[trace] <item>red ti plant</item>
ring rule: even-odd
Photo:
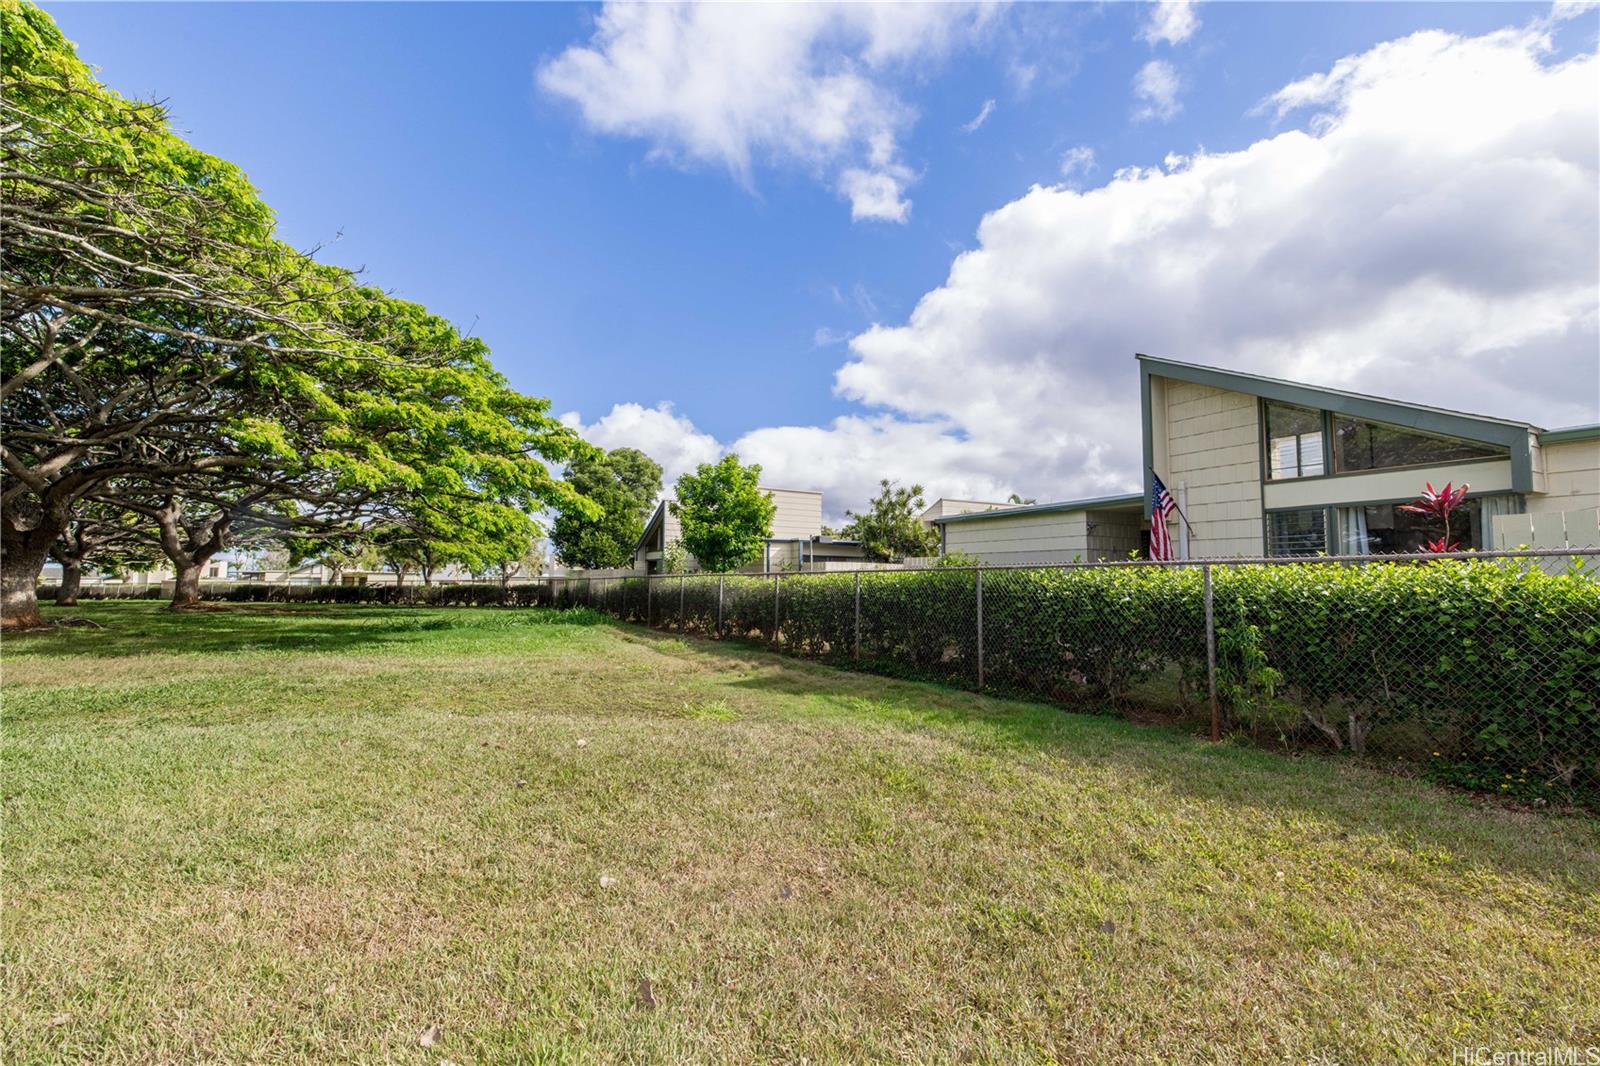
[[[1452,512],[1462,503],[1469,487],[1465,482],[1458,489],[1448,482],[1441,490],[1435,490],[1430,481],[1426,486],[1424,494],[1412,503],[1400,505],[1400,510],[1433,517],[1443,522],[1444,536],[1425,545],[1425,550],[1432,553],[1451,552],[1459,550],[1459,544],[1450,540],[1450,520]]]

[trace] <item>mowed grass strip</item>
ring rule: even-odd
[[[1522,813],[1327,759],[1295,760],[1105,719],[861,675],[607,623],[594,615],[543,611],[241,608],[173,617],[151,604],[103,604],[81,611],[102,624],[4,641],[5,1061],[351,1061],[1124,1061],[1136,1055],[1179,1061],[1440,1061],[1458,1046],[1531,1047],[1593,1042],[1600,1031],[1600,829],[1593,820]]]

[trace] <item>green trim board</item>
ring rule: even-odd
[[[1037,504],[969,512],[936,518],[931,521],[941,527],[949,523],[1023,516],[1033,514],[1057,513],[1096,509],[1131,509],[1131,505],[1139,503],[1142,497],[1137,492],[1088,499]]]
[[[1600,422],[1595,424],[1579,425],[1542,431],[1538,435],[1540,446],[1545,445],[1596,440],[1600,440]]]
[[[1148,520],[1152,517],[1153,474],[1153,438],[1151,376],[1150,368],[1143,356],[1137,356],[1140,373],[1140,392],[1142,431],[1142,481],[1143,493],[1142,514]]]
[[[1152,367],[1157,375],[1259,396],[1309,408],[1354,414],[1398,425],[1493,442],[1496,437],[1481,435],[1485,426],[1496,426],[1544,432],[1541,428],[1525,422],[1433,407],[1236,371],[1164,359],[1140,353],[1136,355],[1142,366]]]
[[[1149,377],[1156,376],[1203,385],[1326,412],[1342,414],[1399,427],[1506,447],[1510,455],[1514,491],[1533,491],[1532,439],[1545,431],[1529,423],[1424,406],[1240,372],[1167,360],[1140,353],[1135,356],[1140,365],[1146,459],[1145,484],[1149,489],[1149,451],[1151,442]]]

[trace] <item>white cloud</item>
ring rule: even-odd
[[[562,419],[607,449],[626,446],[642,449],[663,465],[667,494],[680,474],[732,451],[744,462],[761,464],[763,484],[773,487],[823,490],[826,518],[833,522],[843,521],[844,510],[860,508],[872,497],[881,478],[925,486],[930,504],[937,496],[1002,500],[1023,480],[1005,452],[994,445],[965,439],[942,420],[906,420],[889,415],[843,416],[824,426],[781,426],[758,428],[724,445],[695,428],[692,422],[664,405],[653,409],[622,403],[590,427],[570,413]]]
[[[715,462],[722,453],[722,448],[713,436],[698,430],[691,420],[675,413],[671,404],[664,402],[651,409],[636,403],[619,403],[593,424],[584,425],[577,412],[569,412],[561,417],[562,422],[576,429],[593,444],[609,450],[621,447],[632,447],[643,451],[663,467],[664,483],[668,490],[679,475],[693,470],[702,463]]]
[[[910,179],[910,172],[906,168],[890,164],[887,168],[876,170],[852,168],[846,170],[840,175],[839,190],[850,202],[852,219],[903,222],[909,217],[911,203],[900,194]]]
[[[1557,63],[1542,32],[1530,28],[1471,38],[1428,32],[1382,45],[1272,94],[1268,105],[1303,123],[1230,153],[1174,154],[1162,168],[1127,168],[1096,188],[1039,187],[984,217],[975,249],[956,256],[944,284],[926,294],[903,325],[874,327],[855,337],[835,389],[872,410],[823,425],[757,428],[729,446],[767,467],[770,483],[824,489],[830,515],[863,502],[880,476],[923,482],[932,496],[1067,498],[1136,488],[1141,458],[1136,351],[1553,425],[1600,420],[1600,204],[1600,57],[1590,53]],[[680,424],[671,443],[697,432]]]
[[[1600,9],[1600,0],[1554,0],[1550,14],[1553,19],[1563,21],[1577,18],[1592,11]]]
[[[1179,44],[1190,38],[1199,28],[1200,23],[1195,10],[1198,5],[1192,0],[1159,0],[1149,6],[1146,18],[1139,34],[1140,38],[1153,46],[1163,42],[1173,45]]]
[[[995,109],[996,101],[992,98],[986,100],[975,117],[961,126],[962,131],[968,134],[975,132],[986,123]]]
[[[1289,86],[1274,99],[1322,107],[1310,131],[1290,130],[1233,153],[1173,157],[1170,169],[1128,170],[1089,192],[1042,186],[984,218],[977,249],[956,258],[945,284],[923,297],[905,325],[861,333],[837,381],[844,396],[920,418],[935,418],[1008,453],[1016,469],[1030,471],[1029,494],[1066,495],[1103,486],[1107,472],[1129,484],[1139,464],[1135,350],[1552,424],[1596,419],[1600,380],[1597,364],[1597,155],[1596,127],[1600,64],[1594,55],[1546,66],[1544,38],[1524,31],[1470,39],[1428,32],[1338,63],[1330,75]]]
[[[600,132],[648,140],[653,157],[682,164],[725,166],[743,185],[751,186],[758,163],[799,166],[830,182],[851,204],[853,218],[904,221],[911,207],[903,194],[916,175],[900,158],[899,138],[916,116],[891,88],[897,76],[917,73],[981,31],[992,9],[964,4],[754,4],[606,3],[589,44],[573,46],[539,68],[538,81],[546,91],[576,103],[588,125]]]
[[[1164,122],[1174,118],[1183,108],[1177,98],[1181,87],[1179,75],[1171,63],[1164,60],[1151,60],[1136,73],[1133,84],[1135,97],[1141,102],[1134,115],[1137,120],[1155,119]]]
[[[1097,168],[1095,153],[1091,147],[1080,145],[1072,148],[1063,154],[1060,163],[1060,172],[1063,177],[1068,179],[1085,176]]]

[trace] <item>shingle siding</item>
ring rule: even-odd
[[[1189,549],[1193,557],[1216,557],[1259,554],[1263,551],[1258,404],[1253,396],[1198,384],[1168,379],[1160,393],[1166,409],[1152,412],[1152,417],[1164,418],[1167,467],[1157,471],[1175,495],[1185,486],[1185,512],[1193,527]],[[1178,539],[1177,518],[1170,519],[1173,538]]]
[[[1600,439],[1545,444],[1540,448],[1544,475],[1544,494],[1530,495],[1527,500],[1527,510],[1531,513],[1578,510],[1600,506]]]
[[[822,526],[822,494],[816,491],[777,489],[768,489],[776,506],[772,524],[771,536],[775,539],[794,538],[811,538],[820,534]]]
[[[974,555],[986,562],[998,564],[1041,563],[1070,561],[1087,553],[1086,519],[1083,512],[1068,512],[1016,516],[979,521],[950,523],[945,526],[946,552]]]

